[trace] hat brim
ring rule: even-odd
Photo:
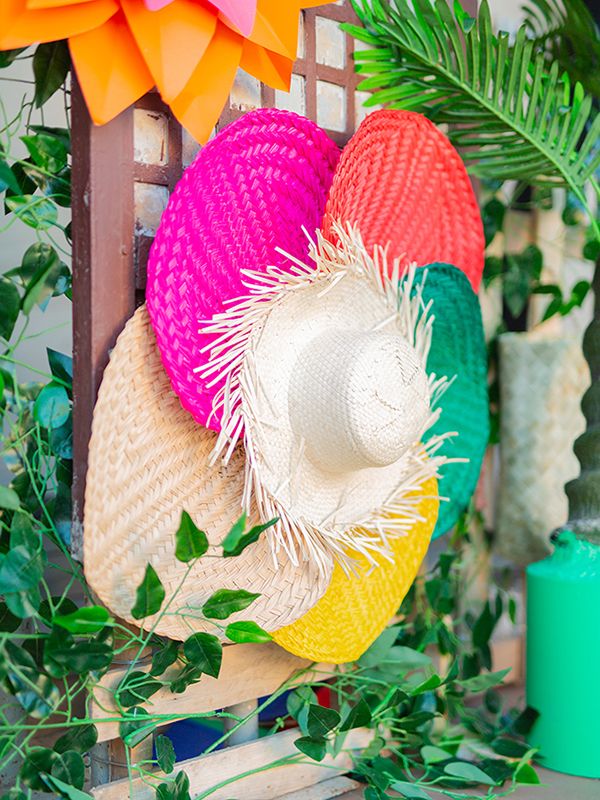
[[[426,439],[450,431],[457,432],[456,436],[445,439],[436,453],[449,459],[440,467],[439,492],[442,500],[433,539],[451,530],[467,508],[476,486],[489,438],[489,407],[487,387],[487,354],[479,301],[464,273],[450,264],[434,263],[416,272],[415,289],[422,284],[424,305],[431,301],[434,317],[431,345],[427,360],[427,372],[448,378],[448,385],[441,399],[441,415],[428,431]]]
[[[415,523],[411,531],[405,536],[393,539],[391,543],[394,556],[393,564],[381,558],[375,569],[362,554],[354,553],[359,565],[357,574],[347,575],[339,565],[335,566],[331,582],[324,596],[298,621],[275,632],[274,640],[288,651],[302,658],[330,663],[344,663],[358,659],[376,639],[397,611],[414,580],[428,547],[437,517],[438,505],[436,480],[432,478],[425,482],[415,496],[420,498],[417,506],[423,520]]]
[[[412,112],[387,109],[375,112],[367,116],[344,150],[336,169],[327,204],[323,227],[326,236],[335,239],[332,227],[334,222],[350,223],[357,226],[367,246],[388,245],[390,257],[404,257],[404,264],[414,261],[420,266],[438,261],[454,264],[467,275],[475,291],[479,288],[484,262],[484,237],[480,212],[466,169],[458,153],[444,134],[422,115]]]
[[[119,617],[140,625],[131,615],[137,587],[142,581],[148,562],[154,567],[171,601],[166,615],[149,617],[141,623],[145,628],[156,624],[156,633],[177,639],[186,639],[192,632],[215,629],[200,616],[201,605],[218,589],[243,589],[261,595],[246,609],[228,619],[254,620],[269,632],[300,618],[325,593],[331,577],[332,565],[319,568],[308,562],[275,564],[267,535],[235,557],[223,559],[218,545],[241,513],[245,463],[243,451],[235,451],[228,465],[209,466],[208,461],[217,435],[194,422],[173,393],[159,355],[147,311],[144,306],[136,312],[119,337],[106,370],[94,412],[85,503],[84,562],[87,581],[102,601]],[[195,563],[187,580],[179,587],[188,566],[175,558],[175,535],[184,509],[209,538],[209,553]]]
[[[316,124],[295,114],[275,109],[261,109],[245,115],[227,127],[204,147],[176,185],[163,214],[148,260],[147,304],[166,371],[182,404],[199,423],[220,431],[220,418],[211,414],[212,400],[223,384],[201,379],[195,369],[203,366],[207,357],[201,352],[210,339],[198,333],[199,323],[222,311],[226,301],[244,294],[241,269],[265,270],[270,265],[289,266],[289,262],[275,248],[282,246],[297,258],[305,259],[309,248],[302,227],[312,232],[319,226],[339,152],[338,148]]]

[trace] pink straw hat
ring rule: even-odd
[[[207,347],[214,337],[199,333],[199,323],[222,311],[227,300],[245,294],[240,269],[264,270],[270,264],[289,270],[291,262],[276,250],[282,245],[290,255],[305,261],[309,246],[302,227],[313,233],[322,221],[327,195],[339,156],[338,147],[312,121],[286,111],[262,110],[247,114],[231,125],[205,146],[177,185],[163,215],[148,262],[147,304],[163,362],[179,401],[199,423],[219,431],[221,421],[210,413],[214,398],[224,382],[200,378],[196,370],[208,361]]]

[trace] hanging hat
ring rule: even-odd
[[[203,440],[193,458],[174,439],[169,480],[159,481],[161,458],[152,469],[131,419],[144,411],[127,410],[118,452],[126,452],[147,483],[138,504],[143,509],[143,524],[131,525],[125,512],[104,525],[105,509],[86,500],[86,537],[100,554],[109,542],[142,567],[151,559],[161,578],[180,512],[188,496],[170,495],[180,470],[191,488],[196,481],[206,515],[195,521],[218,543],[238,513],[211,533],[209,510],[228,508],[224,480],[238,503],[263,522],[277,515],[280,521],[259,542],[237,559],[201,559],[197,565],[201,591],[241,586],[254,575],[269,611],[262,616],[258,601],[242,614],[270,630],[281,629],[280,644],[308,656],[327,635],[332,660],[343,661],[365,650],[403,599],[431,536],[437,498],[435,475],[445,467],[444,449],[451,429],[441,425],[448,374],[432,374],[428,364],[436,313],[423,291],[429,280],[418,268],[431,258],[452,259],[476,286],[481,272],[483,244],[480,220],[465,169],[447,140],[425,118],[406,112],[378,112],[367,118],[344,153],[331,188],[322,234],[318,230],[337,158],[336,149],[312,123],[287,112],[264,110],[245,115],[206,146],[178,184],[165,211],[148,264],[147,306],[164,366],[182,406],[190,442]],[[117,497],[119,508],[133,491],[110,466],[101,435],[92,435],[90,470],[105,471],[103,493]],[[351,643],[319,623],[334,598],[340,609],[358,605],[362,615]],[[357,155],[381,176],[382,195],[361,196],[360,176],[351,171]],[[181,617],[199,602],[196,596],[170,619],[165,616],[161,632],[181,638],[203,622],[186,619],[182,633]],[[135,342],[117,343],[109,370],[129,353],[129,394],[138,383]],[[360,217],[369,203],[376,219],[376,202],[391,227],[387,239]],[[304,592],[307,573],[315,587],[295,611],[286,606],[286,593]],[[108,567],[103,600],[114,609],[120,590]],[[465,213],[461,215],[450,192],[440,188],[444,202],[432,200],[431,182],[454,188]],[[93,429],[100,429],[115,403],[103,403],[101,393]],[[156,413],[167,433],[176,402]],[[123,548],[124,530],[136,529],[135,547]],[[425,171],[413,157],[416,137],[426,164]],[[155,373],[146,391],[166,391]],[[218,586],[211,583],[213,566],[232,563],[216,577]],[[421,209],[420,192],[430,197],[428,216]],[[410,569],[395,570],[404,553]],[[94,587],[94,564],[85,566]],[[398,214],[399,204],[415,213]],[[340,212],[345,197],[350,212]]]
[[[94,412],[85,500],[84,564],[87,581],[98,596],[118,616],[137,625],[141,623],[130,615],[148,563],[152,564],[164,586],[167,599],[174,597],[164,617],[151,616],[142,621],[145,627],[154,626],[158,634],[184,640],[195,631],[217,632],[199,613],[204,602],[218,589],[241,589],[261,595],[245,610],[229,617],[228,622],[251,619],[267,630],[274,630],[299,618],[326,591],[332,571],[312,564],[275,563],[266,539],[262,537],[236,557],[223,558],[219,545],[240,514],[244,477],[244,454],[236,451],[228,465],[208,466],[209,457],[215,445],[215,433],[198,425],[182,406],[172,390],[160,358],[146,308],[138,309],[117,340],[102,382]],[[211,546],[207,554],[197,561],[187,579],[183,580],[189,565],[175,559],[175,534],[180,522],[182,510],[188,511],[196,525],[206,532]],[[255,512],[250,519],[251,525],[259,522]]]

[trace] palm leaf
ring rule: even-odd
[[[521,25],[512,46],[507,33],[494,34],[487,0],[481,3],[477,19],[470,17],[456,0],[453,14],[445,0],[405,0],[351,0],[363,27],[345,25],[348,31],[372,47],[355,53],[357,71],[366,77],[358,88],[374,92],[367,105],[382,104],[423,113],[437,124],[449,124],[449,138],[460,148],[471,174],[501,180],[519,179],[534,184],[567,185],[589,212],[584,189],[588,181],[598,194],[598,186],[593,176],[600,165],[599,141],[600,120],[589,97],[578,82],[573,86],[566,73],[559,74],[559,65],[555,61],[548,70],[546,55],[528,35],[529,26]]]
[[[535,40],[536,46],[545,51],[549,59],[558,61],[563,70],[567,70],[571,78],[580,81],[587,92],[593,95],[596,99],[600,98],[600,39],[598,27],[584,0],[529,0],[522,7],[526,27],[530,36]]]

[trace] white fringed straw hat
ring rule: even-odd
[[[400,283],[400,258],[388,265],[384,248],[367,251],[356,228],[336,226],[336,245],[320,236],[310,246],[311,267],[295,259],[291,269],[270,268],[263,272],[243,271],[247,294],[201,327],[216,338],[207,346],[209,361],[201,370],[201,378],[226,383],[214,400],[213,412],[222,417],[222,429],[213,455],[228,460],[242,434],[247,455],[245,506],[255,498],[260,518],[280,518],[274,531],[276,556],[281,549],[294,564],[308,556],[325,569],[332,557],[346,563],[348,548],[368,556],[389,554],[388,537],[408,532],[418,518],[414,492],[437,471],[443,459],[434,455],[442,440],[436,436],[423,445],[423,435],[439,416],[434,404],[447,381],[425,373],[433,317],[422,301],[422,287],[413,290],[414,265]]]

